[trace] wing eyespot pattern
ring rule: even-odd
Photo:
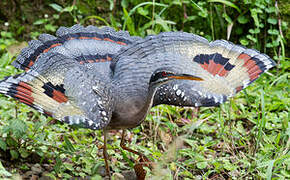
[[[194,57],[193,60],[195,62],[199,63],[202,68],[207,71],[211,74],[215,76],[216,75],[218,75],[222,77],[227,75],[228,72],[232,70],[232,69],[236,66],[229,63],[229,59],[224,57],[220,54],[218,53],[214,53],[216,54],[200,54]]]
[[[199,63],[202,68],[206,70],[214,76],[217,75],[224,77],[235,67],[235,64],[233,64],[229,63],[229,59],[224,57],[220,54],[219,53],[216,53],[212,54],[200,54],[194,57],[192,61]],[[246,68],[249,77],[250,83],[257,79],[258,78],[260,74],[261,74],[268,69],[267,68],[265,64],[259,59],[255,57],[251,57],[251,56],[245,53],[241,53],[237,58],[239,62],[239,60],[243,60],[245,62],[242,66]],[[241,87],[237,87],[237,91],[240,91]]]

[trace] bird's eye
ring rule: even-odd
[[[167,71],[159,71],[155,73],[151,76],[150,82],[149,80],[150,83],[155,82],[159,81],[157,80],[165,79],[172,74],[173,73],[171,73]]]

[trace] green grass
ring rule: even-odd
[[[97,20],[96,24],[109,25],[117,29],[125,28],[133,35],[144,36],[150,34],[156,34],[162,31],[182,30],[205,36],[209,40],[217,38],[226,38],[228,33],[231,33],[231,40],[249,47],[255,47],[272,56],[279,64],[268,73],[264,74],[253,84],[219,107],[194,109],[161,105],[152,109],[145,122],[139,127],[127,131],[130,147],[143,153],[156,164],[154,171],[148,171],[148,177],[154,179],[286,179],[290,179],[290,155],[289,90],[289,64],[286,50],[287,45],[279,29],[278,23],[270,18],[277,18],[274,3],[263,1],[248,4],[222,0],[206,2],[201,1],[197,3],[189,1],[164,1],[159,3],[136,1],[122,1],[121,8],[114,6],[113,1],[109,1],[115,14],[110,12],[104,16],[92,14],[80,4],[73,6],[69,5],[61,7],[50,5],[55,11],[50,14],[50,20],[41,19],[35,22],[35,28],[30,31],[33,37],[43,32],[52,32],[60,25],[59,20],[65,18],[84,23],[95,23],[92,19]],[[82,177],[91,176],[96,179],[101,178],[100,172],[104,164],[101,147],[103,143],[102,132],[83,129],[77,129],[59,123],[12,99],[0,95],[0,160],[0,177],[18,178],[28,171],[36,164],[40,164],[43,170],[52,178],[65,179],[72,177]],[[133,169],[134,161],[137,157],[122,150],[119,145],[121,135],[119,131],[109,132],[109,140],[108,150],[112,172],[119,173]],[[9,64],[17,47],[23,47],[23,44],[19,45],[13,32],[21,30],[1,30],[0,49],[0,80],[6,76],[20,73]],[[288,33],[287,26],[282,20],[281,28],[284,33]],[[224,12],[224,5],[232,8]],[[232,30],[228,29],[232,22],[234,25]],[[86,17],[78,21],[79,15]],[[177,8],[181,13],[173,13]],[[182,18],[184,14],[188,18]]]

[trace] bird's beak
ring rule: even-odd
[[[168,78],[173,79],[189,80],[199,81],[203,81],[203,79],[199,77],[191,75],[185,74],[178,74],[176,75],[168,76]]]

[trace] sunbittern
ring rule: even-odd
[[[75,25],[70,28],[60,27],[55,36],[44,34],[40,35],[38,40],[29,41],[29,46],[23,49],[21,53],[13,63],[15,67],[27,71],[19,75],[8,77],[0,82],[0,93],[13,97],[47,115],[71,125],[77,125],[95,130],[100,129],[122,129],[133,128],[142,123],[151,107],[161,104],[198,107],[203,106],[217,106],[256,80],[261,74],[276,64],[266,55],[255,50],[236,45],[224,40],[218,40],[210,42],[199,36],[183,32],[168,32],[143,38],[129,36],[128,32],[120,31],[116,32],[110,27],[99,28],[92,26],[84,27],[80,25]],[[121,147],[140,156],[143,162],[149,161],[142,154],[125,147],[123,133]],[[104,144],[104,153],[106,165],[108,171],[106,148],[106,144]]]

